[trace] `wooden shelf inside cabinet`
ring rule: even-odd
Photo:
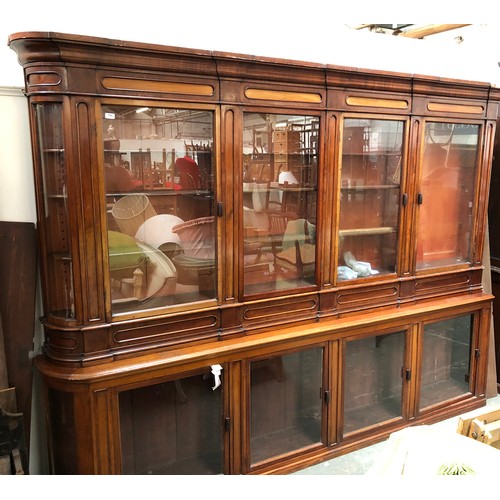
[[[156,188],[152,190],[136,190],[128,192],[110,192],[106,193],[106,196],[111,198],[116,197],[121,197],[132,194],[144,194],[148,196],[154,197],[169,196],[179,195],[202,196],[211,196],[214,194],[210,191],[206,190],[193,190],[166,188]]]
[[[401,153],[399,152],[390,151],[382,150],[370,150],[368,151],[346,151],[342,152],[343,157],[344,156],[375,156],[373,155],[380,156],[386,156],[401,157]]]
[[[252,187],[252,183],[244,183],[243,188],[243,193],[253,192],[257,192],[264,193],[273,190],[292,192],[312,192],[316,190],[315,188],[309,186],[305,186],[284,184],[273,184],[269,186],[265,184],[256,183],[256,185]]]
[[[383,190],[400,189],[400,185],[398,184],[392,184],[384,185],[386,184],[382,185],[374,185],[352,186],[342,186],[341,190],[346,191],[356,191]]]
[[[43,148],[43,153],[61,154],[62,154],[66,151],[62,148],[45,148],[44,150]]]
[[[314,188],[309,186],[291,185],[281,185],[281,184],[277,186],[271,186],[270,190],[271,189],[290,192],[311,192],[317,190]]]
[[[340,236],[355,236],[376,235],[380,235],[391,234],[396,232],[396,228],[392,227],[376,227],[372,228],[367,228],[345,229],[339,230]]]

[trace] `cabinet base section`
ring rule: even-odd
[[[310,324],[296,323],[251,335],[219,340],[117,359],[104,363],[78,367],[62,366],[45,357],[37,357],[36,362],[46,386],[51,458],[55,474],[286,474],[385,439],[392,433],[405,427],[432,423],[479,408],[485,404],[489,332],[492,296],[485,294],[471,294],[376,311],[366,314],[319,321]]]

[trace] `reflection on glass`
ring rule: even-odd
[[[250,451],[252,464],[314,444],[321,442],[322,403],[321,393],[322,383],[323,348],[315,348],[304,351],[252,362],[250,369]]]
[[[62,103],[44,103],[35,106],[38,135],[38,142],[40,146],[40,161],[42,176],[43,201],[44,205],[42,214],[44,227],[46,235],[45,242],[46,260],[45,265],[46,281],[49,285],[46,290],[48,313],[65,318],[75,318],[75,312],[72,257],[70,244],[67,179],[62,122]]]
[[[419,210],[417,232],[417,269],[422,269],[470,262],[472,220],[474,201],[474,185],[477,157],[479,126],[470,124],[438,123],[428,122],[425,128],[425,140],[421,171],[421,205]]]
[[[213,210],[214,196],[213,111],[208,111],[167,108],[141,108],[129,106],[104,106],[102,111],[104,136],[103,141],[108,230],[109,262],[112,290],[112,312],[133,311],[216,298],[216,224]]]
[[[355,431],[402,416],[402,370],[404,366],[405,331],[346,341],[345,355],[344,386],[344,434]]]
[[[467,393],[469,389],[470,357],[472,330],[472,316],[468,315],[460,317],[425,325],[424,329],[422,365],[421,374],[420,405],[421,409]]]
[[[403,121],[353,118],[344,120],[342,153],[339,246],[339,257],[337,275],[339,281],[368,277],[379,274],[395,273],[396,269],[400,188],[403,152],[404,126]]]
[[[253,113],[245,113],[243,137],[243,171],[244,279],[244,290],[246,294],[315,285],[316,258],[317,177],[319,121],[318,117]]]
[[[119,397],[122,462],[122,474],[163,474],[184,475],[219,474],[223,472],[222,404],[223,399],[221,387],[213,390],[214,378],[207,369],[206,373],[186,378],[122,392]]]

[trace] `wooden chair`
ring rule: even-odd
[[[315,270],[315,238],[311,231],[312,225],[305,219],[290,219],[286,221],[286,227],[283,233],[280,251],[274,254],[274,259],[275,273],[288,279],[297,279],[314,276]]]
[[[269,221],[269,233],[271,245],[271,248],[274,260],[276,260],[276,255],[283,250],[283,240],[289,221],[293,220],[297,220],[297,214],[290,212],[283,212],[279,210],[269,210],[267,213]]]

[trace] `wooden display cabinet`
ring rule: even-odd
[[[488,84],[346,68],[55,33],[28,32],[11,35],[9,43],[24,68],[32,129],[44,311],[45,349],[36,362],[45,383],[52,472],[87,474],[285,474],[379,440],[404,426],[435,421],[484,405],[491,296],[482,291],[482,257],[493,143],[500,93]]]

